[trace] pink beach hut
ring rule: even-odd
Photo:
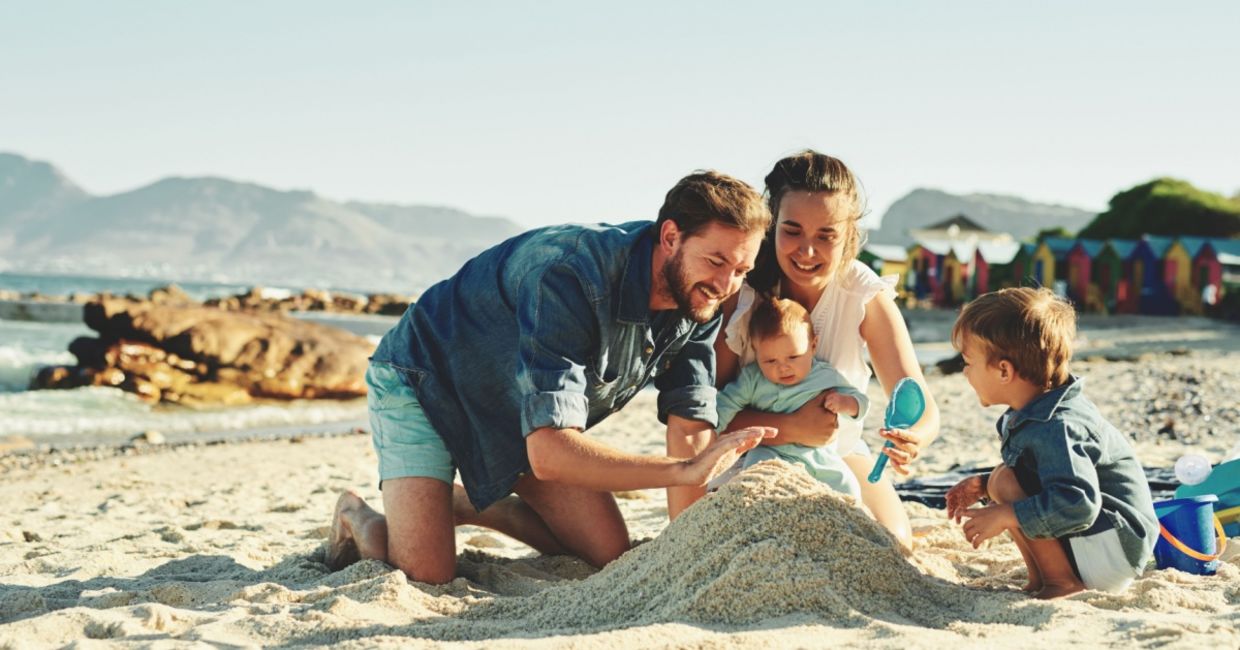
[[[970,287],[970,298],[972,298],[1005,286],[1014,286],[1016,278],[1013,263],[1023,246],[1020,242],[1012,241],[980,242],[977,247],[974,258],[973,280]]]
[[[1095,296],[1092,307],[1090,299],[1090,286],[1095,283],[1092,270],[1092,263],[1101,251],[1104,245],[1103,241],[1088,239],[1078,239],[1074,245],[1069,249],[1065,257],[1065,264],[1067,268],[1066,277],[1068,296],[1078,305],[1088,308],[1092,311],[1102,311],[1104,307],[1099,298]]]

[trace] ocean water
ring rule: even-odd
[[[275,428],[320,427],[338,422],[342,430],[365,423],[366,415],[365,400],[310,400],[197,410],[173,405],[150,405],[117,388],[87,387],[68,390],[27,391],[30,381],[39,368],[49,365],[72,365],[76,359],[66,351],[70,341],[79,336],[92,335],[91,330],[78,323],[46,323],[0,320],[0,436],[21,435],[41,443],[64,444],[121,442],[138,432],[156,430],[166,434],[200,434],[207,436]]]
[[[75,358],[67,352],[70,341],[81,336],[94,336],[94,332],[81,323],[0,319],[0,436],[19,435],[46,444],[119,443],[140,432],[155,430],[177,439],[279,431],[291,434],[303,430],[343,430],[366,423],[365,400],[311,400],[204,409],[194,409],[172,405],[150,405],[117,388],[87,387],[69,390],[28,391],[31,379],[43,366],[75,364]],[[0,290],[57,295],[104,292],[141,295],[169,282],[156,279],[100,278],[80,276],[43,276],[0,273]],[[389,317],[316,315],[309,318],[354,331],[375,341],[396,320]],[[177,283],[198,300],[246,292],[250,287],[229,284]]]
[[[90,293],[110,292],[117,295],[128,294],[146,296],[151,290],[171,283],[171,281],[153,278],[124,278],[60,275],[40,275],[0,272],[0,290],[65,296],[75,293]],[[232,283],[176,282],[187,294],[198,300],[239,294],[249,290],[250,286]]]

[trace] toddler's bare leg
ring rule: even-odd
[[[1019,485],[1012,470],[1004,464],[1000,464],[992,472],[987,482],[987,492],[991,501],[997,503],[1008,503],[1013,502],[1005,497],[1015,497],[1018,493],[1022,499],[1024,494]],[[1042,577],[1035,559],[1029,548],[1027,538],[1018,532],[1009,531],[1010,536],[1017,546],[1027,567],[1028,580],[1021,590],[1030,593],[1034,593],[1043,588]],[[1015,491],[1011,490],[1012,483],[1015,487]]]
[[[1023,589],[1043,599],[1059,598],[1084,590],[1084,585],[1073,570],[1059,539],[1043,539],[1029,538],[1017,527],[1007,531],[1018,547],[1028,568],[1029,580]],[[1012,503],[1027,497],[1012,470],[1004,465],[999,465],[992,473],[988,481],[988,491],[991,499],[997,503]]]

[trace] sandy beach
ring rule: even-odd
[[[907,503],[917,533],[915,553],[905,554],[859,510],[799,472],[774,463],[754,468],[668,526],[662,490],[617,494],[637,547],[601,572],[567,557],[540,557],[518,543],[484,529],[459,528],[460,577],[443,587],[412,583],[386,564],[367,560],[332,574],[321,562],[337,492],[352,488],[377,505],[375,457],[366,434],[241,443],[153,445],[135,449],[0,456],[0,606],[0,647],[238,647],[295,645],[361,647],[835,647],[930,648],[1099,646],[1213,648],[1240,647],[1240,540],[1233,540],[1216,577],[1150,569],[1123,595],[1087,592],[1056,602],[1033,601],[1020,592],[1024,568],[1014,544],[997,539],[975,552],[941,511]],[[1199,319],[1084,320],[1073,371],[1086,377],[1086,392],[1131,440],[1146,467],[1167,467],[1188,450],[1218,462],[1240,441],[1240,333],[1235,326]],[[992,464],[1000,457],[993,423],[1001,409],[981,409],[961,375],[930,374],[927,381],[945,416],[942,434],[915,466],[917,477]],[[660,453],[664,444],[651,393],[645,393],[591,434],[633,453]],[[920,349],[944,351],[950,314],[916,318],[913,329]],[[872,385],[872,432],[887,399]]]

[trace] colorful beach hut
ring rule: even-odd
[[[1103,303],[1109,313],[1136,313],[1138,304],[1130,287],[1131,256],[1136,246],[1135,240],[1111,239],[1106,241],[1092,262],[1091,269],[1093,280],[1099,287]]]
[[[1035,271],[1038,277],[1042,276],[1035,265],[1034,256],[1038,246],[1031,243],[1020,243],[1016,253],[1010,264],[1011,268],[1012,286],[1040,286],[1035,278]]]
[[[1038,244],[1033,255],[1033,265],[1034,271],[1032,275],[1036,286],[1053,287],[1056,280],[1066,279],[1064,270],[1066,263],[1066,256],[1074,245],[1076,240],[1067,238],[1053,237],[1048,237]]]
[[[942,300],[941,272],[943,259],[950,250],[950,244],[946,242],[934,241],[917,241],[909,250],[909,272],[911,280],[910,292],[918,299],[930,299],[937,304]]]
[[[1034,286],[1048,286],[1053,282],[1055,261],[1054,254],[1044,241],[1036,245],[1031,261],[1031,270],[1026,274]]]
[[[1203,299],[1204,309],[1208,311],[1218,303],[1227,292],[1240,290],[1240,240],[1222,239],[1208,239],[1194,259],[1194,274],[1198,279],[1198,285]]]
[[[895,245],[867,244],[858,255],[858,259],[864,263],[880,275],[898,275],[897,290],[903,292],[907,282],[907,274],[909,263],[909,253],[905,248]]]
[[[955,306],[972,297],[967,293],[972,280],[973,263],[976,247],[973,243],[956,241],[951,244],[948,252],[943,259],[941,282],[942,289],[941,298],[938,304],[942,306]]]
[[[980,242],[976,248],[974,260],[973,279],[969,292],[971,298],[999,288],[1016,285],[1019,276],[1015,275],[1015,261],[1025,245],[1014,241],[1006,242]]]
[[[1208,282],[1196,273],[1196,259],[1209,239],[1200,237],[1179,237],[1169,246],[1164,256],[1164,279],[1174,299],[1179,303],[1182,313],[1198,315],[1203,314],[1202,289]]]
[[[1134,291],[1139,293],[1138,310],[1142,314],[1174,315],[1179,313],[1179,305],[1175,300],[1166,280],[1165,256],[1174,240],[1169,237],[1145,235],[1137,243],[1132,254],[1131,278]]]
[[[1105,311],[1105,305],[1099,300],[1090,300],[1091,295],[1090,286],[1095,284],[1092,272],[1092,262],[1102,250],[1104,242],[1090,239],[1078,239],[1065,255],[1064,262],[1066,272],[1062,274],[1067,283],[1067,291],[1069,298],[1086,311]]]

